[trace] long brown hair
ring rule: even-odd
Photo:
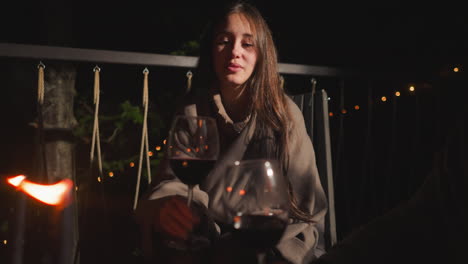
[[[220,24],[231,14],[236,13],[243,14],[249,22],[253,30],[254,39],[258,54],[256,66],[252,74],[245,84],[251,97],[251,106],[252,112],[256,117],[256,129],[254,134],[254,138],[259,139],[273,136],[276,141],[275,157],[280,160],[284,170],[286,171],[289,163],[288,150],[288,137],[290,129],[290,118],[286,100],[286,96],[280,84],[277,59],[277,51],[269,27],[257,8],[243,1],[234,1],[225,6],[222,12],[218,12],[203,34],[200,47],[200,55],[193,82],[192,96],[206,96],[208,90],[216,80],[216,76],[214,71],[212,51],[216,28]],[[300,209],[297,204],[291,182],[287,177],[291,204],[291,213],[293,218],[305,221],[311,221],[311,215]]]

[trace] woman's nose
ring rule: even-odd
[[[241,48],[239,44],[234,44],[231,51],[233,59],[234,58],[240,57],[241,53]]]

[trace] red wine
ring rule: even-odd
[[[183,182],[189,185],[195,185],[201,183],[204,179],[209,173],[214,166],[215,160],[191,159],[170,159],[171,167],[177,177]]]
[[[270,216],[262,215],[243,215],[234,219],[234,230],[233,235],[248,246],[248,247],[263,250],[274,247],[279,241],[286,227],[287,223],[285,219],[282,219],[275,215]]]

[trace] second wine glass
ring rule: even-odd
[[[192,200],[192,189],[196,184],[200,184],[209,173],[213,167],[219,155],[219,139],[217,126],[215,118],[204,116],[189,116],[179,115],[173,120],[169,134],[167,153],[171,168],[177,177],[184,183],[188,185],[188,194],[187,203],[189,207]]]
[[[284,177],[278,162],[274,160],[260,159],[256,160],[236,161],[229,169],[224,181],[223,201],[225,209],[225,220],[229,226],[235,239],[248,248],[255,249],[258,263],[264,263],[265,252],[269,249],[275,247],[280,240],[288,223],[289,211],[289,198],[287,184]]]

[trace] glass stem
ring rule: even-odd
[[[188,185],[188,189],[187,202],[187,206],[190,208],[193,197],[193,185]]]

